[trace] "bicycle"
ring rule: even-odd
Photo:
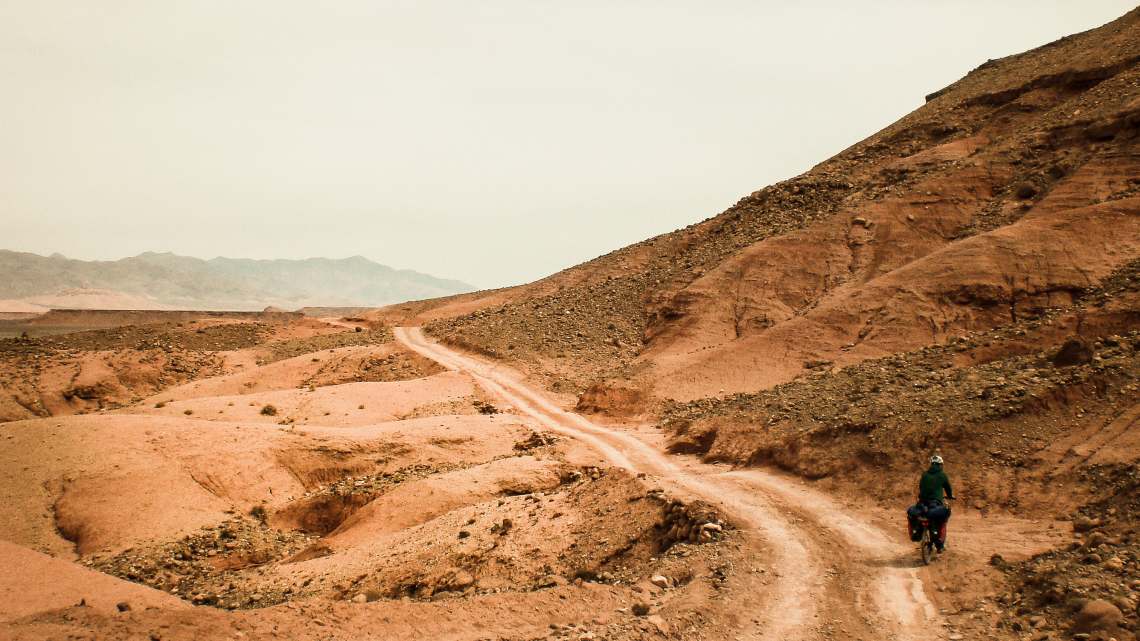
[[[925,513],[918,517],[918,521],[922,529],[922,534],[919,544],[920,554],[924,565],[929,565],[935,554],[937,533],[931,528],[928,516]],[[947,518],[944,524],[948,522],[951,510],[949,503],[952,499],[946,499],[944,505],[947,510]]]

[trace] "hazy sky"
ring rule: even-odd
[[[1133,8],[1130,2],[1102,0],[993,0],[962,2],[640,2],[632,1],[406,2],[354,1],[0,0],[0,248],[109,260],[153,249],[208,258],[219,255],[256,258],[363,255],[381,262],[491,287],[528,281],[635,241],[712,216],[755,189],[797,174],[921,105],[925,94],[947,85],[989,58],[1003,57],[1106,22]]]

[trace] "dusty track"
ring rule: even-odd
[[[849,510],[825,496],[776,475],[759,470],[736,471],[664,454],[627,431],[600,426],[575,413],[564,411],[512,375],[478,360],[427,340],[418,327],[395,329],[396,338],[413,350],[450,369],[468,374],[481,386],[550,429],[586,442],[618,467],[652,476],[660,485],[713,503],[734,517],[737,524],[760,543],[776,578],[768,593],[740,604],[749,610],[752,627],[741,632],[754,639],[816,639],[840,633],[849,638],[891,638],[901,640],[939,638],[942,627],[934,607],[926,597],[913,561],[915,551],[869,524],[845,513]]]

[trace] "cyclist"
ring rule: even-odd
[[[943,457],[935,453],[930,459],[930,466],[922,475],[919,482],[918,507],[925,511],[932,531],[937,533],[935,544],[937,549],[940,553],[944,551],[946,539],[946,528],[950,515],[950,511],[943,500],[954,500],[953,491],[948,477],[943,468]]]

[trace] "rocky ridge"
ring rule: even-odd
[[[810,374],[763,392],[671,404],[663,412],[662,427],[671,434],[672,451],[698,453],[710,459],[749,464],[770,463],[815,479],[840,474],[852,460],[876,466],[906,467],[929,451],[947,448],[986,467],[1023,468],[1035,464],[1043,448],[1099,409],[1126,408],[1140,402],[1140,336],[1135,328],[1138,315],[1133,309],[1140,286],[1140,261],[1133,261],[1084,293],[1072,307],[1039,310],[1005,327],[957,336],[942,344],[836,369],[828,362],[805,363]],[[1072,336],[1076,328],[1089,336]]]

